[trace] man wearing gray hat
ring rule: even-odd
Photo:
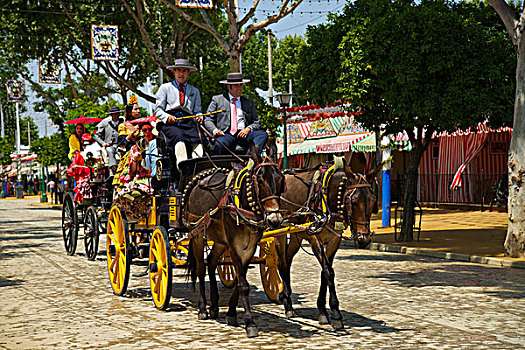
[[[208,108],[207,113],[222,111],[205,117],[204,121],[204,125],[207,130],[214,135],[219,142],[216,143],[215,153],[220,154],[228,154],[222,145],[230,149],[238,144],[242,146],[247,147],[250,140],[259,148],[259,152],[262,152],[268,138],[266,131],[260,129],[260,124],[254,101],[242,96],[243,84],[251,81],[243,78],[241,73],[227,73],[227,79],[219,82],[226,85],[228,92],[218,95],[213,96],[212,100]]]
[[[123,111],[116,106],[110,108],[110,111],[106,114],[111,115],[100,122],[97,126],[97,131],[94,136],[95,140],[107,153],[107,161],[111,171],[114,173],[118,164],[116,158],[118,135],[118,126],[125,121],[119,116]]]
[[[173,65],[166,67],[174,73],[176,79],[172,82],[161,85],[157,93],[156,99],[155,114],[160,121],[157,125],[157,129],[165,134],[167,141],[167,149],[175,154],[177,167],[182,160],[188,159],[187,149],[189,149],[191,156],[201,157],[203,154],[203,148],[197,127],[193,119],[200,123],[202,122],[202,117],[181,119],[184,117],[202,113],[200,92],[197,88],[188,84],[187,80],[191,72],[198,70],[194,67],[192,67],[187,59],[177,59]]]

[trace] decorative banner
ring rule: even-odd
[[[118,51],[118,25],[91,25],[92,60],[114,61],[118,61],[119,54]]]
[[[350,116],[346,121],[340,128],[338,134],[339,136],[354,134],[359,133],[368,132],[368,130],[364,129],[360,124],[355,121],[354,116]]]
[[[24,82],[21,80],[9,80],[6,82],[7,94],[7,101],[10,102],[24,102],[25,98],[25,89]]]
[[[61,80],[60,61],[52,57],[48,57],[43,59],[39,57],[39,82],[46,84],[60,84]]]
[[[196,8],[207,9],[211,9],[213,8],[213,4],[212,0],[176,0],[176,5],[183,8]]]
[[[304,141],[304,140],[297,125],[298,124],[287,124],[287,139],[288,143],[299,143]],[[283,142],[283,139],[280,141]]]
[[[336,136],[336,133],[333,128],[332,125],[328,119],[320,119],[322,120],[317,120],[311,128],[308,137],[308,139],[315,139],[320,138],[331,137]]]

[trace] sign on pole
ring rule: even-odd
[[[93,60],[110,61],[118,61],[119,54],[118,51],[119,46],[118,43],[118,25],[91,25],[91,35],[92,57]]]
[[[61,84],[61,79],[60,62],[58,59],[51,57],[45,58],[39,58],[39,82],[45,84]]]
[[[25,90],[24,81],[22,80],[9,80],[6,82],[7,94],[7,101],[13,103],[20,102],[24,102],[25,98]]]
[[[175,4],[179,7],[186,8],[192,8],[209,9],[213,9],[213,1],[211,0],[177,0]]]

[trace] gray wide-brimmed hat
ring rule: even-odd
[[[120,113],[124,112],[124,110],[120,110],[118,106],[115,106],[111,107],[109,112],[105,114],[107,114],[108,115],[116,113]]]
[[[191,71],[197,71],[198,69],[190,65],[188,59],[176,59],[174,64],[169,66],[167,66],[167,69],[186,68],[190,70]]]
[[[227,76],[226,80],[221,80],[220,83],[223,84],[238,84],[247,83],[251,81],[248,79],[243,79],[242,77],[242,73],[228,73]]]

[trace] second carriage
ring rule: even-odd
[[[95,260],[98,250],[100,235],[106,233],[108,213],[111,207],[113,190],[111,182],[112,180],[109,170],[102,158],[89,153],[87,153],[85,158],[79,155],[75,158],[73,163],[68,170],[68,174],[71,178],[75,178],[75,190],[66,192],[63,203],[62,212],[62,232],[65,249],[68,255],[74,255],[76,251],[80,228],[83,227],[83,238],[85,249],[85,254],[89,260]]]

